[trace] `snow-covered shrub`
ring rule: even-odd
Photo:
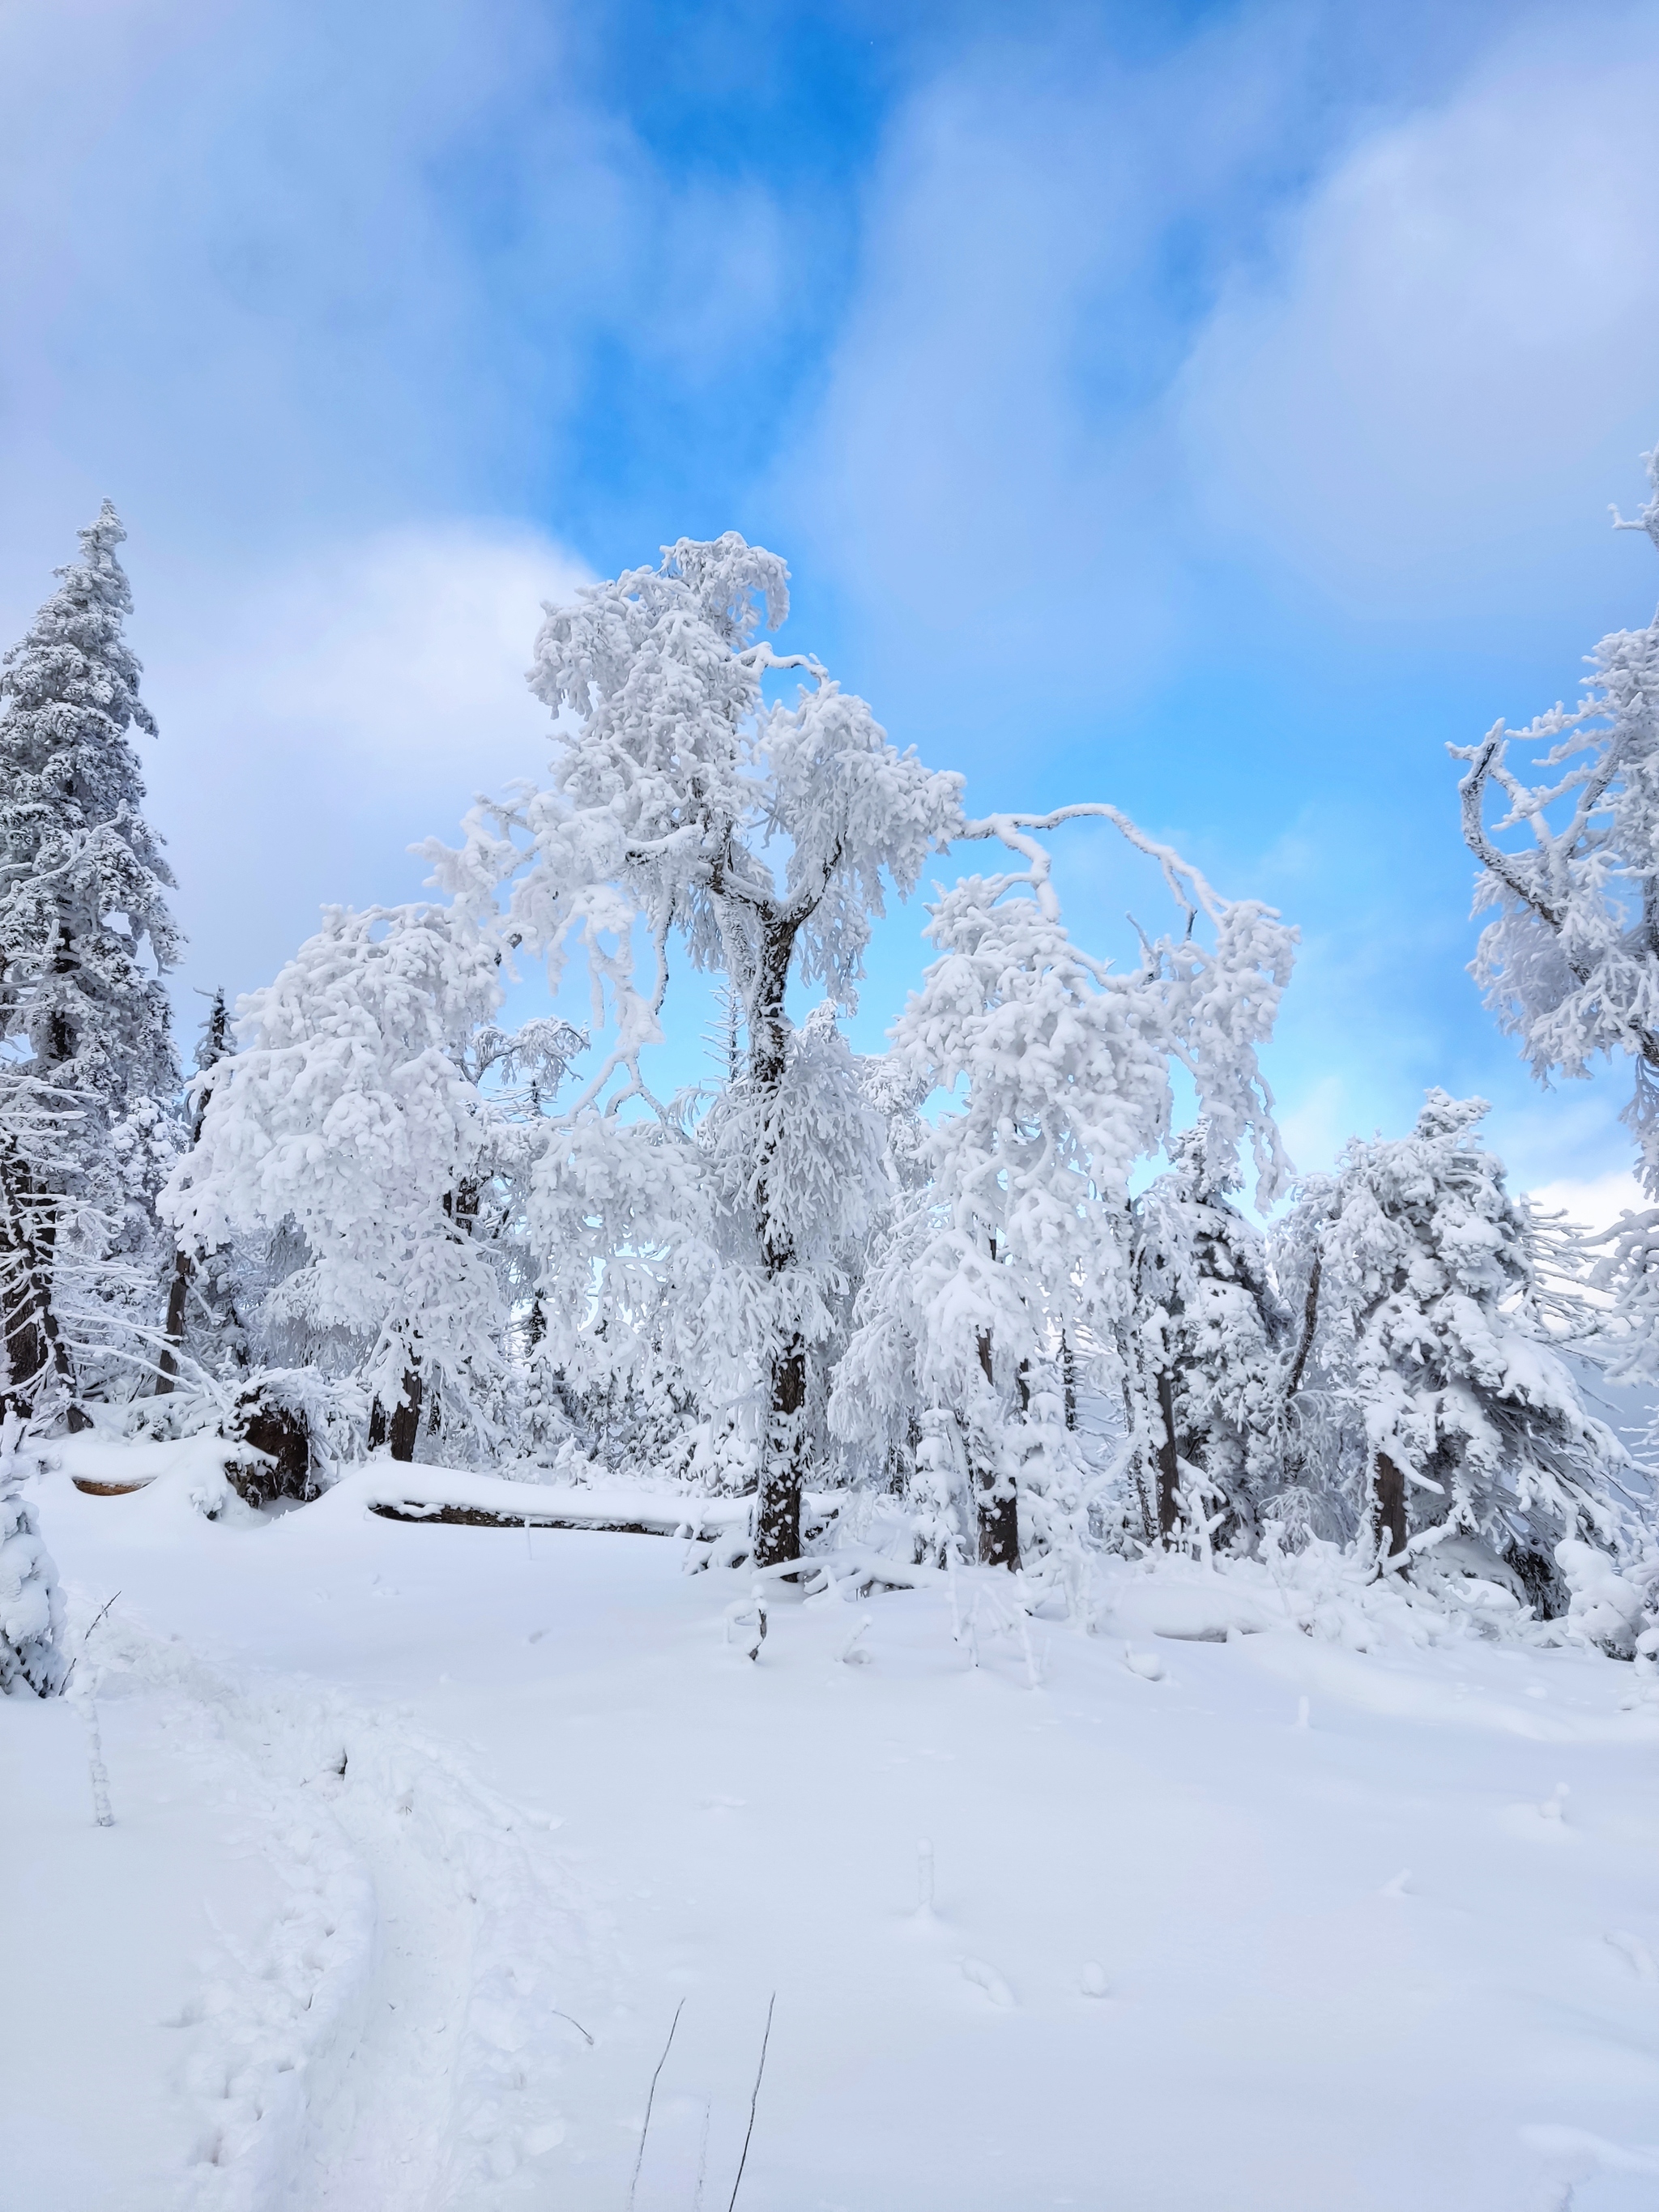
[[[54,1695],[62,1686],[65,1674],[61,1648],[64,1608],[53,1563],[40,1537],[33,1510],[18,1488],[22,1471],[16,1449],[21,1425],[15,1414],[8,1413],[0,1430],[0,1694]]]
[[[1571,1538],[1555,1547],[1555,1558],[1571,1594],[1566,1619],[1569,1629],[1615,1657],[1631,1658],[1646,1625],[1644,1593],[1636,1583],[1622,1575],[1607,1553],[1593,1544]]]

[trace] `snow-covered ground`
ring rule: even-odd
[[[0,1701],[3,2212],[471,2212],[525,2205],[576,2212],[726,2212],[742,2154],[769,2004],[776,2002],[738,2204],[748,2212],[1630,2212],[1659,2203],[1658,1706],[1631,1665],[1448,1630],[1267,1577],[1100,1569],[1080,1625],[1017,1614],[1007,1576],[966,1575],[904,1590],[772,1589],[757,1658],[747,1573],[685,1572],[685,1542],[642,1534],[407,1523],[370,1513],[384,1465],[295,1511],[204,1518],[189,1497],[214,1480],[199,1453],[152,1449],[148,1490],[94,1498],[58,1468],[36,1491],[43,1529],[73,1594],[76,1675],[64,1701]],[[94,1822],[94,1742],[114,1819]]]

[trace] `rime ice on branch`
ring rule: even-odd
[[[1623,1115],[1637,1142],[1638,1175],[1650,1195],[1659,1199],[1659,615],[1644,629],[1611,633],[1597,644],[1580,705],[1559,705],[1517,733],[1498,722],[1479,746],[1449,749],[1469,766],[1460,784],[1465,838],[1480,864],[1475,909],[1497,911],[1481,935],[1472,969],[1502,1028],[1516,1036],[1536,1078],[1584,1076],[1598,1054],[1629,1055],[1634,1064],[1634,1092]],[[1651,1377],[1659,1369],[1659,1293],[1653,1288],[1653,1255],[1659,1247],[1659,1213],[1630,1215],[1606,1237],[1595,1280],[1612,1297],[1620,1373]],[[1644,458],[1653,493],[1637,520],[1616,526],[1644,532],[1659,550],[1659,448]],[[1536,749],[1547,780],[1531,784],[1509,764],[1512,743]],[[1511,848],[1500,842],[1510,831],[1528,841]],[[1492,793],[1499,795],[1497,819],[1487,819]]]
[[[1088,1347],[1099,1386],[1129,1401],[1135,1444],[1146,1455],[1174,1449],[1166,1403],[1148,1412],[1138,1395],[1129,1178],[1170,1138],[1176,1067],[1190,1076],[1217,1159],[1251,1146],[1263,1200],[1277,1196],[1289,1176],[1257,1058],[1291,969],[1296,933],[1258,902],[1225,901],[1188,865],[1107,805],[1081,805],[1042,816],[1004,814],[963,824],[962,836],[1004,843],[1024,866],[957,884],[933,907],[928,934],[940,952],[894,1030],[894,1053],[927,1086],[961,1087],[961,1098],[924,1137],[925,1183],[902,1209],[860,1297],[857,1332],[836,1379],[830,1418],[842,1434],[880,1438],[913,1432],[936,1514],[957,1472],[970,1492],[980,1558],[1018,1565],[1022,1503],[1052,1520],[1057,1464],[1066,1449],[1051,1417],[1058,1360]],[[1181,917],[1178,927],[1154,940],[1142,934],[1139,963],[1121,973],[1078,947],[1066,929],[1039,833],[1089,817],[1103,819],[1158,864]]]

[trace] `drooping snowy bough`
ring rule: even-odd
[[[531,1139],[514,1091],[483,1087],[492,1070],[554,1086],[576,1037],[562,1023],[540,1023],[511,1039],[492,1025],[501,999],[499,948],[457,911],[416,905],[353,913],[336,908],[271,985],[244,1002],[240,1050],[203,1070],[198,1141],[176,1172],[164,1200],[185,1250],[206,1256],[256,1232],[268,1241],[270,1285],[262,1309],[264,1352],[357,1380],[397,1457],[411,1458],[422,1418],[489,1431],[502,1391],[514,1261],[510,1201]]]
[[[901,1210],[859,1304],[860,1328],[839,1370],[830,1413],[843,1434],[912,1432],[939,1512],[959,1469],[972,1488],[981,1558],[1018,1565],[1022,1497],[1035,1534],[1076,1507],[1076,1480],[1054,1410],[1066,1400],[1062,1361],[1091,1347],[1100,1383],[1126,1401],[1133,1459],[1173,1454],[1168,1399],[1146,1394],[1132,1267],[1131,1176],[1170,1139],[1175,1112],[1174,1070],[1186,1071],[1218,1154],[1252,1146],[1261,1200],[1278,1196],[1290,1176],[1257,1059],[1291,969],[1296,934],[1261,904],[1223,900],[1195,870],[1108,805],[1080,805],[1039,816],[1003,815],[963,824],[962,836],[1002,842],[1025,866],[958,884],[933,907],[928,934],[940,952],[895,1030],[894,1052],[931,1086],[961,1091],[926,1138],[927,1181]],[[1088,817],[1103,819],[1158,864],[1182,919],[1177,931],[1141,941],[1139,963],[1121,972],[1079,948],[1066,928],[1041,833]],[[1170,1498],[1146,1534],[1171,1533]]]

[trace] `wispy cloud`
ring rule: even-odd
[[[1612,550],[1594,542],[1613,490],[1638,484],[1637,452],[1659,435],[1659,140],[1648,125],[1659,76],[1659,10],[1646,7],[1563,10],[1522,25],[1443,100],[1364,137],[1279,223],[1263,255],[1238,269],[1197,343],[1181,381],[1183,428],[1212,526],[1236,544],[1255,539],[1333,595],[1368,609],[1446,618],[1551,592],[1564,567],[1613,568]]]

